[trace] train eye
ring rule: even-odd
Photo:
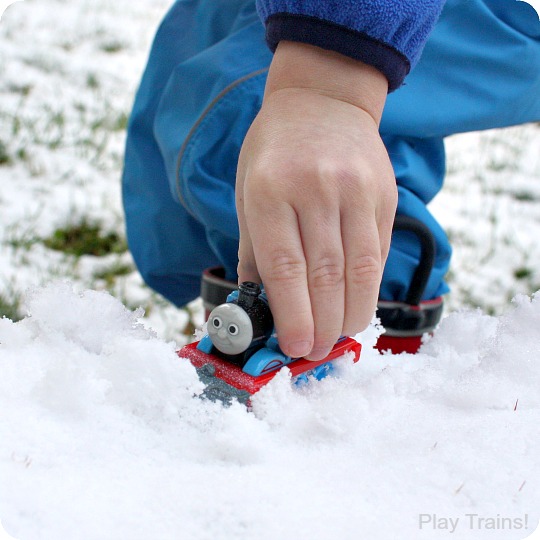
[[[239,330],[238,326],[235,324],[230,324],[228,328],[228,331],[230,335],[235,336],[238,334]]]
[[[214,317],[212,321],[212,323],[213,327],[217,329],[221,328],[222,324],[222,322],[220,318],[218,317]]]

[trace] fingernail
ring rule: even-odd
[[[313,360],[315,361],[324,359],[330,352],[330,350],[326,348],[319,348],[311,351],[311,352],[308,359]]]
[[[289,344],[288,349],[290,357],[302,357],[306,355],[310,352],[311,348],[311,343],[307,341],[300,341]]]

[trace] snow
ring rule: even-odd
[[[182,332],[188,316],[148,290],[134,270],[108,284],[95,275],[105,267],[132,263],[129,253],[76,258],[48,249],[40,239],[81,218],[100,222],[107,231],[123,232],[119,180],[124,134],[122,130],[155,28],[171,1],[25,0],[7,8],[0,22],[0,147],[9,157],[0,167],[0,298],[20,299],[21,322],[0,319],[0,521],[16,540],[269,539],[358,540],[464,538],[519,539],[532,534],[540,518],[540,396],[540,296],[533,293],[540,288],[540,246],[534,226],[540,222],[540,128],[538,124],[451,137],[448,141],[448,178],[444,189],[430,207],[449,233],[455,250],[450,279],[453,291],[446,301],[448,315],[418,356],[379,355],[372,347],[380,330],[374,325],[360,337],[365,347],[358,365],[344,358],[335,378],[294,390],[285,371],[254,398],[252,412],[237,404],[227,409],[196,397],[202,390],[193,368],[174,353],[187,340]],[[191,316],[200,322],[200,305],[194,305]]]
[[[452,538],[472,538],[467,513],[486,519],[508,518],[521,528],[474,530],[474,538],[521,539],[533,531],[540,517],[540,430],[540,361],[540,296],[518,297],[510,313],[495,319],[475,310],[451,314],[417,356],[380,355],[371,347],[378,332],[374,326],[363,336],[364,346],[360,364],[344,359],[336,377],[296,390],[285,371],[254,397],[252,413],[238,403],[227,409],[196,397],[201,388],[192,365],[176,356],[174,344],[162,341],[138,322],[139,318],[106,292],[77,292],[65,282],[32,291],[27,300],[30,315],[18,323],[0,319],[0,479],[0,511],[4,527],[18,540],[65,538],[75,539],[271,539],[282,538],[339,539],[442,538],[450,532],[418,527],[420,514],[460,520]]]

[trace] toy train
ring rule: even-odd
[[[318,361],[312,361],[301,358],[292,358],[284,354],[279,347],[276,335],[272,316],[265,293],[257,283],[245,282],[227,297],[226,303],[217,306],[210,313],[207,324],[207,332],[201,340],[186,346],[177,352],[179,356],[187,359],[196,367],[199,377],[206,386],[202,397],[228,404],[234,399],[245,404],[249,404],[250,397],[271,380],[283,366],[287,366],[296,384],[301,384],[308,381],[310,377],[320,380],[330,373],[333,368],[332,361],[349,351],[354,352],[354,362],[358,361],[362,345],[349,337],[341,337],[326,358]]]

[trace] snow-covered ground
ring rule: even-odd
[[[34,291],[27,301],[32,316],[19,323],[0,319],[0,479],[0,515],[5,528],[18,540],[51,539],[89,540],[266,539],[445,539],[453,528],[452,538],[521,539],[532,533],[540,517],[540,415],[540,298],[519,297],[516,307],[499,319],[473,312],[450,315],[419,356],[379,356],[370,348],[374,336],[364,336],[365,346],[360,364],[343,363],[337,377],[294,390],[284,372],[253,398],[253,413],[238,405],[227,408],[192,397],[201,389],[193,367],[177,358],[173,345],[152,336],[122,304],[104,292],[75,293],[67,284]]]
[[[0,23],[0,313],[16,318],[32,315],[17,323],[0,319],[0,521],[17,540],[222,539],[286,538],[341,539],[523,538],[532,533],[540,517],[540,358],[540,296],[510,301],[518,292],[530,295],[540,288],[540,152],[540,127],[536,124],[449,139],[448,181],[431,209],[448,231],[455,249],[447,317],[434,337],[416,357],[379,356],[371,349],[375,328],[367,332],[361,363],[342,366],[339,376],[302,391],[292,390],[284,373],[256,397],[252,414],[237,406],[225,409],[192,396],[201,390],[193,369],[174,355],[175,345],[185,343],[186,320],[200,321],[199,305],[179,312],[143,285],[124,249],[112,249],[105,254],[77,256],[50,248],[56,230],[68,231],[82,223],[96,225],[103,235],[123,235],[119,180],[126,119],[155,27],[171,1],[25,0],[8,8]],[[479,307],[481,311],[457,311],[466,306]],[[146,318],[133,309],[144,307]]]

